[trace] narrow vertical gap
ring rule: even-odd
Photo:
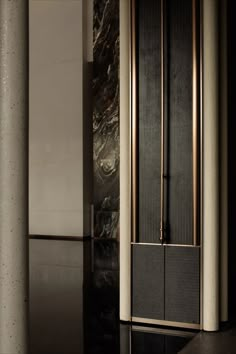
[[[163,35],[164,47],[163,49],[164,53],[165,66],[164,67],[164,78],[165,82],[164,89],[164,120],[165,127],[164,136],[164,162],[165,160],[164,167],[164,214],[165,236],[165,241],[166,243],[170,242],[170,236],[169,213],[169,197],[168,199],[169,191],[169,141],[170,137],[169,126],[169,107],[168,103],[169,91],[169,81],[168,58],[168,1],[166,0],[164,2],[164,25],[163,29],[164,31]]]
[[[135,14],[135,46],[136,52],[135,51],[136,70],[136,74],[135,72],[136,78],[136,195],[137,193],[136,202],[136,242],[140,242],[140,227],[139,223],[140,217],[139,212],[140,214],[139,199],[140,182],[139,173],[140,169],[139,164],[139,54],[138,56],[139,50],[139,34],[140,30],[139,21],[140,17],[139,4],[139,0],[135,0],[135,9],[134,7]]]
[[[166,100],[166,136],[167,134],[166,141],[166,173],[167,177],[166,188],[166,217],[167,237],[167,241],[170,242],[171,236],[171,226],[169,221],[170,205],[170,150],[170,126],[169,122],[170,116],[170,106],[167,99]],[[165,37],[166,39],[166,62],[167,60],[166,67],[166,98],[170,97],[170,80],[169,59],[169,54],[168,56],[169,50],[169,16],[167,16],[169,12],[169,3],[166,4],[166,26],[165,25],[166,31]]]
[[[162,142],[161,140],[162,148],[163,159],[162,166],[162,177],[162,198],[163,198],[161,207],[162,211],[162,217],[161,221],[164,228],[164,240],[165,244],[168,240],[167,229],[167,188],[168,180],[166,179],[167,175],[166,167],[168,166],[168,140],[166,139],[168,136],[168,130],[166,130],[168,117],[167,113],[168,91],[167,79],[168,75],[168,70],[166,70],[167,64],[168,66],[167,47],[167,0],[161,0],[161,24],[161,42],[162,40],[161,51],[162,60],[161,67],[161,80],[163,81],[161,84],[162,108],[162,118],[161,116],[163,126],[162,130]],[[162,246],[164,247],[163,253],[164,252],[163,282],[164,284],[163,289],[164,293],[163,300],[163,318],[165,321],[166,313],[166,246]],[[165,341],[164,344],[165,347]]]

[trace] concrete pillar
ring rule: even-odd
[[[27,354],[28,280],[28,194],[27,190],[28,158],[28,31],[28,0],[0,0],[0,7],[0,353],[9,354]]]
[[[130,24],[130,12],[129,5],[130,1],[124,0],[120,0],[120,319],[124,321],[131,321],[131,143],[130,98]]]
[[[207,331],[215,331],[219,329],[219,278],[219,215],[219,153],[219,28],[218,23],[219,17],[218,0],[203,0],[203,59],[203,155],[203,329]]]

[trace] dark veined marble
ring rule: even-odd
[[[99,211],[100,212],[95,212],[95,220],[94,235],[96,238],[117,239],[119,238],[119,213],[113,211],[109,212]]]
[[[94,265],[94,269],[99,270],[114,270],[118,271],[119,269],[119,245],[117,241],[115,240],[99,239],[95,239],[93,242],[93,249]]]
[[[87,353],[92,354],[107,354],[109,353],[120,354],[119,343],[120,345],[119,330],[119,273],[116,271],[95,271],[92,274],[89,307],[90,311],[89,322],[88,349]]]
[[[94,160],[94,199],[95,213],[102,211],[110,212],[113,211],[118,212],[119,208],[119,0],[94,0],[94,59],[93,82],[93,142],[94,146],[93,150]],[[95,232],[95,237],[117,237],[117,232],[112,231],[114,223],[117,224],[117,216],[112,215],[103,217],[105,224],[103,229],[100,224],[101,219],[99,215],[95,218],[95,230],[100,230]],[[99,225],[96,225],[97,221]]]

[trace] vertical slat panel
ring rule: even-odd
[[[188,323],[199,323],[200,319],[200,271],[199,267],[200,253],[200,247],[195,247],[167,246],[165,252],[165,320]]]
[[[169,177],[168,200],[168,223],[169,227],[168,240],[170,243],[181,244],[192,244],[193,236],[193,199],[192,138],[192,2],[188,0],[168,0],[168,24],[167,28],[168,42],[168,107],[169,135],[168,152],[169,168],[168,173]]]
[[[164,319],[164,246],[142,245],[134,244],[132,247],[132,315],[133,317],[157,319],[162,320]]]
[[[138,68],[139,100],[138,108],[139,114],[139,242],[159,242],[160,216],[160,162],[161,140],[160,111],[160,0],[138,0],[138,34],[138,57],[139,63]]]

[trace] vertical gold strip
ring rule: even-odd
[[[132,134],[131,141],[131,145],[132,153],[131,151],[132,165],[132,204],[131,208],[132,212],[132,242],[136,242],[137,236],[137,95],[136,60],[136,0],[131,0],[131,125],[132,129],[131,134]]]
[[[164,147],[165,142],[164,135],[164,112],[165,108],[164,101],[165,92],[164,73],[165,68],[164,67],[164,0],[161,0],[161,205],[160,226],[160,240],[163,245],[164,239],[164,167],[165,169],[164,153],[165,145]]]
[[[199,113],[198,104],[198,55],[197,44],[198,40],[197,35],[197,0],[192,0],[192,23],[193,39],[192,48],[193,52],[192,55],[193,59],[192,76],[192,116],[193,124],[192,128],[193,140],[193,147],[192,145],[193,153],[193,245],[197,246],[198,242],[198,117]]]

